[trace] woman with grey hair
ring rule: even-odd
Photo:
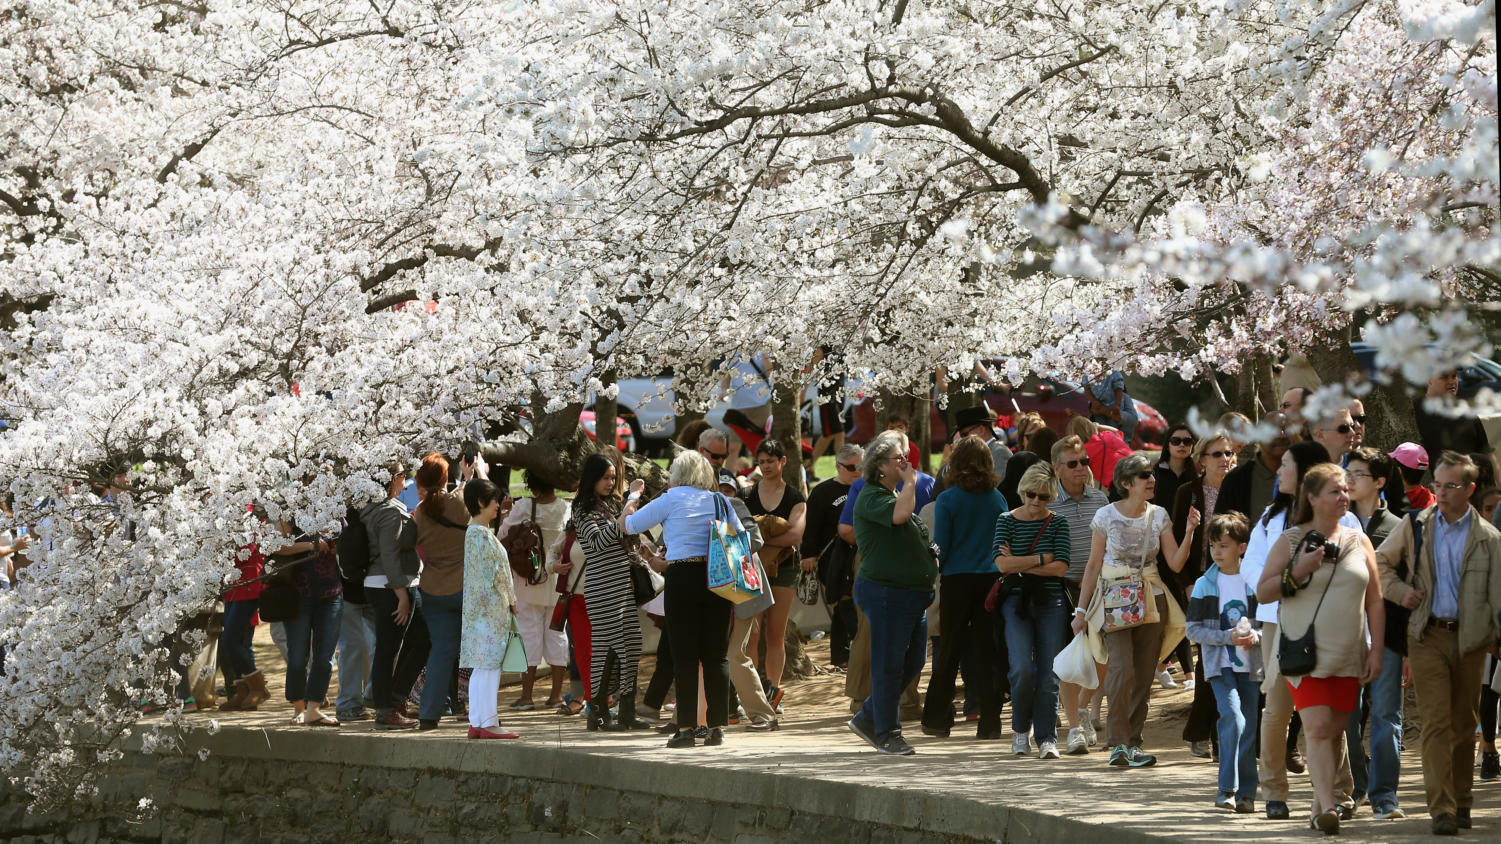
[[[635,535],[661,524],[666,553],[664,601],[677,684],[677,733],[666,743],[669,748],[694,747],[698,706],[697,677],[702,666],[709,733],[704,746],[723,745],[728,716],[729,677],[727,657],[733,604],[708,590],[707,559],[711,526],[719,499],[717,477],[704,456],[695,451],[678,454],[669,468],[669,490],[638,509],[638,500],[645,483],[638,479],[631,483],[631,495],[620,514],[621,531]],[[727,509],[727,520],[738,531],[743,527],[734,509]]]
[[[1088,633],[1097,653],[1103,649],[1108,667],[1103,690],[1110,700],[1106,728],[1107,745],[1113,747],[1108,764],[1120,767],[1146,767],[1157,761],[1141,749],[1150,693],[1156,667],[1184,635],[1185,617],[1182,609],[1165,587],[1155,563],[1160,549],[1174,572],[1181,571],[1188,558],[1189,544],[1175,541],[1167,511],[1151,503],[1155,490],[1155,474],[1150,460],[1137,454],[1116,462],[1112,484],[1122,500],[1100,509],[1093,518],[1091,552],[1081,585],[1081,602],[1074,610],[1073,633]],[[1191,508],[1186,520],[1189,533],[1199,524],[1200,512]]]
[[[862,559],[854,588],[855,600],[869,622],[871,649],[870,661],[871,689],[859,712],[848,723],[849,728],[879,752],[895,755],[911,755],[915,750],[903,739],[898,714],[901,691],[919,675],[926,657],[926,608],[932,603],[937,567],[925,523],[915,516],[917,471],[907,460],[908,444],[905,434],[889,430],[877,436],[868,446],[861,468],[866,482],[854,507],[854,528]]]

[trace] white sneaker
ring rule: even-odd
[[[1012,745],[1012,751],[1013,755],[1020,756],[1030,755],[1031,751],[1029,736],[1026,734],[1021,734],[1014,737]]]
[[[1089,743],[1086,738],[1082,727],[1076,727],[1070,729],[1067,740],[1066,751],[1068,755],[1083,755],[1089,753]]]
[[[1039,749],[1038,758],[1041,760],[1054,759],[1060,759],[1056,741],[1048,740],[1039,741]]]
[[[1196,683],[1195,678],[1189,677],[1183,682],[1182,687],[1185,690],[1191,691],[1195,689]]]
[[[1167,670],[1161,670],[1157,675],[1160,687],[1167,690],[1174,690],[1181,687],[1173,678]]]
[[[1080,709],[1079,718],[1081,725],[1082,734],[1086,743],[1086,746],[1091,747],[1098,744],[1098,738],[1096,728],[1093,723],[1088,707]]]

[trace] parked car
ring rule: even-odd
[[[618,418],[629,425],[631,435],[644,453],[660,453],[677,433],[676,395],[671,372],[652,377],[625,378],[618,381],[617,405]],[[817,385],[810,385],[805,393],[801,411],[804,435],[816,435],[816,415],[812,411],[817,398]],[[705,418],[711,425],[725,431],[729,430],[723,420],[729,405],[727,401],[719,401],[706,413]],[[585,407],[593,408],[594,396],[590,395]]]
[[[1470,363],[1458,370],[1459,383],[1458,396],[1467,399],[1473,397],[1483,386],[1497,392],[1501,392],[1501,364],[1472,354]],[[1366,342],[1352,342],[1351,347],[1360,366],[1367,377],[1375,375],[1376,349]],[[1410,385],[1416,390],[1421,390],[1426,385]]]
[[[631,424],[625,419],[617,416],[616,435],[616,447],[623,452],[635,451],[635,440]],[[597,424],[596,413],[592,410],[583,410],[580,414],[580,424],[589,439],[598,441],[596,430]]]

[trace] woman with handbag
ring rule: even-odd
[[[862,557],[854,588],[856,602],[866,617],[870,639],[870,693],[848,725],[852,732],[883,754],[911,756],[915,751],[903,736],[898,716],[901,693],[921,672],[926,656],[927,636],[926,609],[934,601],[933,583],[939,571],[925,524],[916,515],[917,470],[908,460],[909,446],[905,433],[888,430],[873,438],[861,464],[865,483],[855,503],[853,528]]]
[[[1150,459],[1134,454],[1115,463],[1113,483],[1122,500],[1101,508],[1093,518],[1091,554],[1082,580],[1080,605],[1074,609],[1073,632],[1100,636],[1108,665],[1103,689],[1110,701],[1106,723],[1107,744],[1112,747],[1109,765],[1134,768],[1154,765],[1157,758],[1141,750],[1152,682],[1159,662],[1175,648],[1185,631],[1185,613],[1164,585],[1155,560],[1161,549],[1172,572],[1180,571],[1188,559],[1188,544],[1175,541],[1167,511],[1150,503],[1155,490],[1155,476]],[[1190,531],[1198,526],[1199,514],[1193,509],[1186,520]]]
[[[1028,732],[1036,742],[1039,760],[1058,759],[1057,724],[1059,681],[1053,670],[1054,660],[1067,643],[1068,596],[1064,579],[1071,560],[1071,539],[1066,517],[1050,512],[1049,505],[1058,488],[1058,478],[1049,463],[1038,463],[1025,472],[1017,487],[1025,502],[1022,507],[996,518],[991,547],[992,565],[1005,577],[1001,604],[1007,648],[1009,682],[1012,698],[1013,755],[1029,753]]]
[[[622,502],[617,494],[618,465],[603,453],[587,456],[582,467],[579,491],[572,504],[572,525],[585,556],[588,573],[584,585],[584,603],[590,630],[589,709],[587,723],[588,730],[647,729],[652,726],[636,717],[637,676],[642,642],[630,570],[637,563],[633,549],[628,548],[618,522]],[[608,699],[613,692],[620,697],[618,728],[611,720]]]
[[[694,680],[702,667],[708,731],[705,746],[723,745],[728,716],[729,683],[728,652],[733,604],[708,589],[708,558],[712,526],[720,513],[736,532],[744,530],[738,516],[721,501],[716,477],[707,459],[696,451],[679,453],[669,468],[669,489],[637,511],[641,481],[632,482],[632,497],[626,503],[615,526],[616,536],[639,534],[660,524],[666,546],[665,606],[677,685],[677,733],[666,743],[669,748],[694,747],[699,690]],[[634,716],[634,660],[629,697],[622,697],[621,719],[625,719],[627,702]],[[622,591],[635,625],[635,609],[627,576]],[[599,653],[599,632],[595,630],[595,654]],[[598,574],[591,567],[590,584]]]
[[[518,700],[510,705],[511,710],[526,711],[534,709],[533,692],[538,667],[544,659],[551,670],[551,688],[545,706],[552,708],[562,704],[562,686],[568,663],[567,636],[550,628],[550,620],[556,605],[558,572],[570,504],[558,497],[553,486],[529,468],[524,475],[524,482],[531,496],[518,502],[501,524],[501,534],[513,529],[529,529],[533,523],[541,534],[542,546],[537,552],[541,562],[531,578],[512,570],[518,609],[518,622],[526,648],[528,665]]]
[[[760,666],[766,679],[768,700],[774,709],[780,705],[783,695],[781,685],[786,659],[785,632],[793,607],[797,600],[796,587],[801,566],[797,550],[805,531],[806,499],[800,490],[786,483],[783,476],[786,460],[785,450],[778,441],[768,438],[756,446],[756,461],[762,477],[746,494],[744,499],[751,515],[759,521],[768,517],[778,517],[786,521],[786,529],[778,534],[763,530],[764,544],[759,554],[769,576],[774,605],[758,618],[765,643],[765,664]],[[752,655],[759,653],[759,648],[751,647]]]
[[[1349,509],[1349,487],[1344,469],[1328,462],[1307,471],[1298,492],[1295,524],[1272,544],[1257,586],[1258,602],[1280,601],[1278,635],[1275,656],[1307,735],[1307,764],[1315,792],[1309,827],[1330,834],[1338,833],[1341,818],[1335,785],[1340,773],[1341,743],[1351,712],[1359,706],[1361,687],[1379,676],[1383,662],[1385,613],[1374,549],[1362,530],[1341,523]]]
[[[954,687],[962,652],[974,647],[977,658],[966,679],[966,697],[979,700],[980,714],[976,737],[984,740],[1001,738],[999,686],[994,675],[998,661],[992,613],[984,611],[986,597],[997,580],[992,540],[997,520],[1008,510],[1003,495],[997,490],[993,456],[987,444],[976,436],[965,436],[954,444],[948,466],[948,486],[934,501],[934,536],[941,553],[939,648],[930,677],[922,722],[923,733],[947,738],[954,724]]]

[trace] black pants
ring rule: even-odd
[[[1218,737],[1217,724],[1219,715],[1215,698],[1211,685],[1207,682],[1203,672],[1202,658],[1201,654],[1193,660],[1195,684],[1192,702],[1188,718],[1182,733],[1182,739],[1189,742],[1212,741],[1217,745]],[[1187,675],[1187,663],[1183,666]]]
[[[670,564],[665,574],[665,606],[670,623],[668,633],[671,640],[674,676],[683,681],[677,684],[677,721],[679,729],[693,729],[696,725],[698,702],[697,677],[700,665],[703,669],[707,722],[710,727],[726,726],[729,685],[727,650],[729,643],[733,604],[708,590],[706,563],[681,561]]]
[[[828,607],[831,618],[830,639],[830,662],[836,666],[847,667],[850,653],[850,647],[858,629],[858,614],[853,599],[847,597]]]
[[[373,588],[366,591],[367,602],[374,608],[376,636],[370,676],[371,694],[378,712],[387,712],[406,699],[426,662],[430,645],[426,624],[420,619],[420,594],[415,590],[408,590],[411,597],[411,614],[407,625],[398,625],[393,617],[399,603],[393,590],[383,588]]]
[[[657,645],[655,667],[642,700],[643,705],[649,709],[660,709],[665,703],[667,694],[674,681],[674,671],[669,622],[664,619]]]
[[[993,615],[984,611],[984,601],[998,574],[945,574],[940,581],[940,625],[939,648],[930,679],[922,718],[923,726],[944,731],[952,728],[954,720],[953,702],[956,677],[964,650],[972,644],[979,649],[973,675],[966,678],[966,696],[978,693],[980,708],[979,732],[999,734],[1001,729],[998,687],[993,676],[998,664],[994,646]]]

